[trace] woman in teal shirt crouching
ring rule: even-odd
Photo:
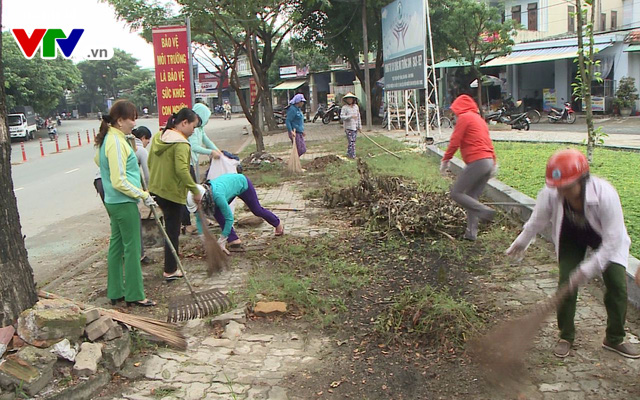
[[[203,209],[208,215],[213,215],[223,231],[219,242],[225,252],[227,243],[230,250],[242,250],[242,244],[233,228],[234,218],[233,213],[229,205],[236,197],[240,198],[248,207],[253,214],[263,219],[275,228],[275,236],[281,236],[284,232],[284,226],[277,216],[260,205],[256,191],[252,183],[244,174],[225,174],[205,183],[205,187],[199,187],[203,193],[202,204]],[[193,200],[193,196],[190,191],[187,196],[187,207],[194,210],[198,207]],[[202,234],[201,220],[197,218],[198,233]]]

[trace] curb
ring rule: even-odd
[[[523,204],[520,206],[497,206],[518,217],[523,222],[527,222],[533,211],[533,207],[525,204],[535,204],[535,200],[496,179],[490,179],[485,188],[484,195],[497,202],[509,202]],[[640,287],[635,284],[635,276],[636,272],[640,267],[640,260],[629,254],[629,262],[626,267],[627,289],[628,301],[637,308],[640,308]],[[445,152],[434,145],[428,145],[425,155],[441,159]],[[459,159],[455,157],[450,160],[450,170],[457,175],[464,168],[465,164]],[[549,227],[539,235],[551,242],[551,231]]]
[[[101,259],[105,259],[108,251],[108,246],[105,250],[104,248],[98,250],[94,255],[80,262],[74,266],[66,270],[63,274],[42,286],[41,289],[50,292],[54,291],[60,284],[76,274],[78,270],[84,269],[97,261]]]
[[[492,138],[491,140],[494,142],[503,142],[526,143],[539,143],[562,144],[572,145],[587,146],[582,142],[575,142],[563,140],[549,140],[527,139],[496,139]],[[631,146],[609,145],[603,144],[605,145],[597,145],[596,148],[602,148],[614,150],[622,150],[627,151],[640,152],[640,147]],[[448,139],[447,141],[438,142],[441,143],[448,143]]]

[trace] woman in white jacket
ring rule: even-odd
[[[361,130],[362,126],[360,113],[357,98],[353,93],[348,93],[342,97],[342,100],[347,103],[342,107],[340,117],[344,124],[345,131],[348,141],[347,157],[355,160],[356,154],[355,146],[356,144],[357,132]]]
[[[539,192],[534,210],[523,231],[507,250],[507,254],[520,259],[535,236],[550,224],[559,265],[559,286],[569,282],[572,293],[557,309],[557,318],[560,336],[553,353],[558,357],[563,358],[569,355],[575,336],[574,320],[578,286],[601,273],[606,289],[604,300],[608,318],[605,338],[602,347],[628,358],[640,358],[640,353],[629,344],[624,343],[627,300],[626,273],[630,241],[624,222],[621,204],[617,192],[613,186],[603,179],[589,175],[589,166],[586,157],[579,150],[569,149],[557,152],[548,160],[546,172],[546,187]],[[591,247],[592,253],[586,258],[586,249]]]

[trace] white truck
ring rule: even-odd
[[[36,117],[32,107],[30,106],[20,106],[14,108],[7,116],[7,123],[9,130],[10,139],[21,139],[24,141],[34,139],[37,128]]]

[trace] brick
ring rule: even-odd
[[[258,316],[262,316],[277,315],[287,312],[287,307],[286,303],[277,301],[273,302],[265,302],[259,301],[254,308],[254,314]]]
[[[102,316],[95,321],[88,325],[85,329],[86,335],[89,339],[89,340],[94,341],[98,339],[108,332],[110,328],[114,327],[114,322],[111,318],[106,316]]]
[[[89,310],[84,311],[84,314],[86,318],[86,323],[89,324],[93,322],[99,318],[100,317],[100,313],[98,309],[94,308]]]
[[[112,327],[107,331],[103,337],[104,341],[110,341],[117,338],[121,337],[123,335],[123,331],[122,327],[118,323],[116,326]]]

